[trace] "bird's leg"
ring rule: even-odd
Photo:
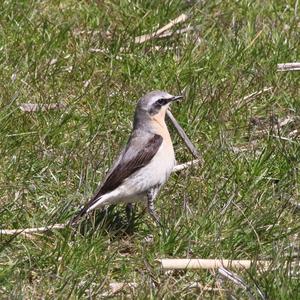
[[[160,220],[159,216],[155,210],[154,203],[154,201],[155,197],[159,190],[159,188],[153,188],[147,191],[147,199],[148,211],[150,215],[159,226],[162,226],[160,222]]]
[[[134,222],[134,208],[132,203],[128,203],[125,208],[126,215],[128,223],[131,224]]]

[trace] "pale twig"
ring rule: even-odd
[[[63,109],[66,107],[65,105],[61,103],[43,104],[24,103],[22,103],[20,106],[21,111],[26,112],[34,112],[41,111],[54,110],[58,110]]]
[[[235,106],[234,109],[235,111],[239,109],[245,105],[247,105],[250,101],[254,99],[260,95],[264,93],[272,90],[274,88],[272,87],[266,87],[261,90],[248,95],[239,100],[235,102]]]
[[[293,116],[287,116],[286,118],[278,120],[278,125],[279,127],[283,127],[293,122],[294,122],[297,117]]]
[[[293,140],[293,139],[282,136],[276,135],[270,135],[271,137],[281,140],[287,141],[293,143],[297,143],[297,144],[299,143]]]
[[[87,35],[93,34],[91,35],[96,35],[101,33],[101,31],[97,30],[91,31],[93,30],[74,30],[73,34],[76,36],[84,34]]]
[[[292,131],[288,134],[289,137],[293,137],[297,136],[299,131],[296,129]]]
[[[90,48],[89,50],[90,52],[99,53],[99,52],[101,53],[105,53],[109,50],[108,49],[94,48]]]
[[[134,282],[112,282],[114,283],[110,283],[108,287],[108,291],[100,295],[103,297],[106,297],[114,295],[122,291],[122,292],[136,289],[138,287],[138,283]],[[209,286],[203,286],[201,283],[197,282],[190,282],[190,283],[184,286],[183,288],[184,290],[191,289],[199,289],[200,291],[211,292],[223,292],[227,290],[225,289],[220,288],[216,288]]]
[[[159,36],[164,32],[168,30],[178,23],[184,22],[188,19],[188,15],[186,14],[182,14],[176,18],[172,20],[166,25],[154,32],[149,34],[145,34],[141,36],[136,37],[135,39],[135,43],[140,44],[152,39]]]
[[[166,270],[179,269],[214,269],[222,267],[229,267],[239,269],[247,269],[256,264],[261,267],[267,268],[271,263],[270,261],[262,261],[240,260],[216,259],[156,259],[161,265],[162,269]]]
[[[175,34],[182,34],[190,31],[194,31],[200,28],[198,27],[189,26],[182,29],[179,29],[175,31],[168,30],[164,32],[158,36],[156,37],[159,38],[163,38],[171,36]]]
[[[204,286],[200,283],[198,282],[192,282],[188,284],[185,288],[186,289],[198,289],[202,291],[215,292],[223,292],[228,290],[226,289],[220,288],[216,287],[216,288],[209,286],[208,285]]]
[[[253,151],[251,152],[257,151],[259,145],[258,144],[257,140],[253,140],[248,143],[236,146],[232,146],[231,149],[232,152],[237,154],[239,153],[248,152]]]
[[[25,235],[29,235],[33,234],[42,233],[53,230],[54,229],[62,229],[67,227],[69,225],[67,224],[55,224],[45,227],[30,228],[18,229],[12,229],[14,230],[8,229],[0,229],[0,235],[19,235],[17,234]]]
[[[137,283],[133,282],[114,282],[109,284],[110,294],[114,294],[117,293],[122,290],[126,288],[133,289],[135,289],[138,285]]]
[[[174,127],[177,131],[179,135],[182,139],[193,156],[198,159],[202,161],[201,155],[188,137],[185,132],[179,124],[171,112],[168,109],[167,114],[168,117],[172,123]]]
[[[196,160],[189,161],[189,162],[178,165],[177,165],[173,168],[173,172],[177,172],[190,167],[191,166],[192,166],[196,165],[202,162],[200,159],[196,159]]]
[[[282,63],[277,65],[277,71],[299,71],[300,69],[300,62],[294,62],[292,63]]]

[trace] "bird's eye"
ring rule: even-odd
[[[167,102],[167,100],[165,99],[160,99],[156,102],[160,105],[165,105]]]

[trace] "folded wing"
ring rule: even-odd
[[[90,200],[75,216],[70,223],[73,224],[79,221],[82,216],[87,212],[89,208],[95,204],[101,196],[105,194],[114,190],[122,184],[124,180],[140,169],[148,164],[157,152],[162,143],[163,139],[160,135],[155,134],[147,132],[134,131],[131,136],[129,140],[127,145],[111,169],[107,174],[103,182],[103,183],[95,194]]]

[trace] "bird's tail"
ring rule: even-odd
[[[78,224],[81,219],[83,218],[86,213],[87,210],[86,210],[85,206],[83,207],[73,216],[69,222],[70,227],[71,226],[74,226]]]
[[[98,197],[94,197],[84,206],[80,209],[70,221],[69,224],[71,226],[77,225],[80,221],[86,214],[87,216],[89,212],[93,210],[97,207],[99,206],[98,202],[102,202],[102,196]]]

